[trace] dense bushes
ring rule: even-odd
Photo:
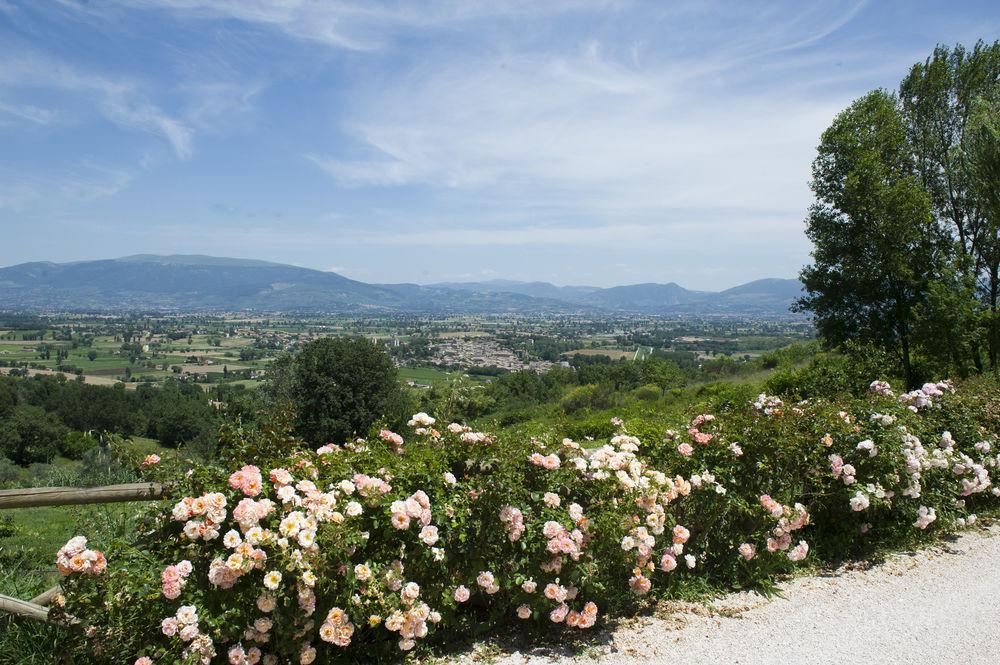
[[[70,543],[69,550],[104,549],[109,572],[91,575],[85,562],[65,579],[66,610],[87,625],[66,647],[94,662],[127,662],[146,655],[154,662],[191,662],[216,653],[216,662],[323,662],[390,657],[424,642],[477,633],[503,622],[523,620],[580,630],[655,598],[711,587],[768,588],[776,576],[804,560],[829,561],[881,547],[909,544],[974,520],[975,511],[997,504],[989,474],[997,467],[1000,392],[994,382],[965,383],[956,395],[947,384],[928,385],[922,393],[897,396],[880,383],[865,397],[788,403],[762,394],[750,403],[742,387],[715,392],[716,409],[691,415],[666,431],[657,419],[604,422],[592,439],[483,433],[455,424],[444,426],[419,413],[401,435],[385,429],[363,440],[314,449],[293,437],[282,419],[251,430],[229,425],[222,430],[218,463],[189,470],[150,464],[147,474],[179,483],[173,507],[149,513],[137,542]]]
[[[891,376],[902,375],[901,366],[896,373],[892,371],[897,365],[886,351],[875,346],[848,342],[840,353],[826,353],[814,356],[806,365],[798,367],[785,367],[774,372],[765,383],[765,388],[769,393],[805,398],[849,396],[861,396],[868,390],[870,377],[890,372]]]
[[[585,409],[598,410],[629,404],[636,400],[649,401],[670,391],[701,382],[712,382],[759,372],[763,369],[791,368],[818,354],[818,344],[793,344],[747,360],[720,356],[681,366],[661,353],[643,360],[612,361],[608,356],[576,356],[570,361],[574,367],[555,366],[542,375],[526,370],[501,374],[485,385],[472,386],[463,378],[446,385],[437,385],[419,395],[421,409],[449,418],[470,421],[492,416],[500,422],[519,422],[533,418],[556,405],[565,414],[574,414]]]

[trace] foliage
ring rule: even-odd
[[[913,309],[924,300],[928,279],[936,273],[935,234],[928,196],[914,176],[904,126],[894,98],[883,91],[875,91],[858,100],[836,118],[823,135],[813,167],[812,188],[817,198],[807,221],[807,235],[814,244],[813,263],[802,270],[801,276],[807,293],[799,300],[798,307],[813,312],[819,333],[829,344],[838,345],[848,341],[874,342],[894,351],[901,360],[907,381],[912,383],[911,353]]]
[[[813,312],[819,332],[829,347],[851,340],[875,343],[897,355],[909,385],[919,385],[922,374],[945,372],[962,376],[988,368],[996,371],[1000,344],[1000,224],[997,220],[997,179],[1000,174],[997,103],[1000,93],[1000,42],[979,42],[973,48],[938,46],[927,60],[915,64],[900,84],[898,99],[881,90],[872,91],[842,112],[824,134],[814,166],[813,187],[817,200],[810,212],[808,234],[815,246],[814,263],[801,271],[807,292],[798,307]]]
[[[829,353],[817,356],[803,367],[782,369],[772,374],[764,384],[765,392],[805,399],[820,397],[830,399],[863,396],[868,390],[871,376],[880,375],[895,378],[903,376],[901,371],[893,371],[894,363],[885,351],[876,345],[848,342],[840,353]]]
[[[165,446],[176,447],[200,440],[210,440],[214,434],[217,416],[199,386],[175,380],[167,380],[160,387],[140,386],[134,391],[118,387],[95,386],[56,377],[40,376],[21,378],[1,376],[0,381],[0,453],[22,465],[38,462],[50,462],[56,454],[76,460],[90,445],[80,432],[107,432],[124,436],[144,436],[160,440]],[[70,429],[77,433],[66,436]]]
[[[975,246],[981,271],[986,273],[985,288],[981,290],[987,307],[986,316],[987,344],[990,367],[995,369],[1000,348],[1000,240],[1000,145],[1000,85],[988,95],[975,100],[967,126],[963,150],[969,178],[969,188],[975,197],[980,218],[978,226],[979,240]]]
[[[26,465],[33,462],[48,461],[59,453],[59,443],[67,436],[67,429],[55,416],[36,406],[22,404],[13,408],[7,417],[0,421],[0,456],[5,456],[17,464]]]
[[[394,365],[386,353],[368,340],[360,337],[320,338],[306,344],[294,358],[292,366],[290,393],[298,409],[297,430],[304,439],[317,444],[332,442],[342,443],[359,434],[364,434],[376,420],[384,417],[396,422],[403,417],[404,401]]]
[[[177,482],[173,508],[149,510],[133,537],[85,544],[104,551],[110,566],[106,574],[69,573],[65,611],[83,620],[64,648],[88,662],[128,662],[147,655],[155,662],[193,662],[214,652],[218,662],[261,658],[261,662],[330,662],[390,659],[422,642],[440,642],[512,621],[529,621],[576,631],[652,600],[707,586],[766,589],[801,560],[831,561],[883,547],[909,545],[974,520],[975,511],[997,504],[991,482],[1000,427],[1000,389],[991,381],[963,383],[956,395],[945,382],[900,395],[878,381],[865,396],[789,403],[767,394],[754,397],[750,386],[718,384],[698,391],[715,406],[707,413],[692,412],[665,432],[658,419],[603,420],[574,442],[549,429],[530,436],[515,429],[488,434],[455,423],[443,428],[425,414],[416,414],[401,435],[377,426],[366,439],[315,450],[293,434],[291,416],[279,414],[257,426],[227,425],[221,430],[218,461],[192,467],[167,461],[144,467],[148,477]]]

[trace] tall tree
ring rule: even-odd
[[[806,293],[797,303],[798,309],[812,312],[820,334],[833,347],[852,340],[875,343],[896,354],[908,382],[913,383],[912,353],[914,309],[925,297],[928,281],[934,274],[938,259],[936,252],[937,229],[931,211],[930,197],[913,174],[912,156],[896,97],[879,89],[859,99],[838,115],[823,135],[813,167],[812,189],[816,197],[807,219],[807,236],[814,242],[813,263],[800,272]]]
[[[997,357],[1000,350],[1000,316],[997,309],[1000,296],[1000,88],[990,92],[991,96],[978,98],[973,106],[965,133],[962,152],[970,189],[977,202],[978,212],[982,220],[980,238],[978,245],[983,270],[987,276],[988,334],[988,349],[990,368],[995,371],[997,367]]]
[[[922,185],[929,193],[935,216],[950,233],[954,241],[955,263],[966,267],[975,280],[980,301],[995,311],[1000,288],[996,269],[990,265],[992,258],[990,230],[983,213],[981,197],[971,182],[963,148],[967,129],[976,99],[996,90],[1000,76],[1000,41],[989,44],[979,41],[970,51],[960,44],[952,48],[940,44],[924,62],[915,64],[900,85],[899,94],[908,137],[914,153],[914,164]],[[979,342],[972,343],[973,362],[981,366]],[[996,361],[995,339],[989,353],[994,366]]]

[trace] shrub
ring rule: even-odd
[[[920,392],[897,395],[881,382],[865,398],[788,403],[767,394],[740,401],[738,389],[713,391],[728,405],[716,413],[694,413],[670,430],[612,420],[594,440],[477,432],[456,424],[443,427],[419,413],[401,435],[384,428],[350,444],[312,449],[294,436],[287,416],[251,428],[223,427],[218,462],[189,469],[147,465],[147,476],[177,483],[173,506],[146,514],[135,541],[72,543],[106,554],[108,573],[70,573],[64,580],[66,611],[82,621],[66,648],[92,662],[131,662],[140,655],[161,662],[193,662],[216,653],[217,662],[325,662],[387,659],[425,642],[478,633],[507,621],[532,621],[577,631],[654,599],[706,587],[770,588],[776,575],[792,570],[801,560],[832,561],[879,547],[907,545],[973,521],[976,510],[997,504],[989,473],[995,469],[1000,398],[995,383],[977,382],[953,395],[949,384],[929,384]]]
[[[564,412],[570,414],[580,410],[589,408],[596,409],[606,409],[613,405],[615,396],[613,387],[609,382],[599,384],[587,384],[571,388],[560,401],[560,405]]]
[[[19,479],[22,473],[22,469],[4,456],[0,455],[0,488],[14,483]]]
[[[660,386],[650,384],[639,387],[630,392],[629,397],[630,400],[644,402],[657,401],[661,396],[663,391],[658,387]]]
[[[781,369],[775,372],[764,385],[768,393],[790,396],[801,399],[823,397],[830,399],[845,396],[862,396],[868,389],[870,377],[879,375],[880,368],[894,367],[885,351],[869,346],[848,342],[841,353],[828,353],[814,357],[805,367]]]
[[[98,439],[88,432],[84,432],[68,431],[64,437],[60,450],[63,456],[74,460],[79,459],[89,450],[99,445]]]

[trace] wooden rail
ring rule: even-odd
[[[20,600],[9,596],[0,595],[0,610],[14,615],[39,621],[59,625],[64,625],[78,623],[77,619],[70,617],[63,621],[50,618],[48,608],[39,605],[32,602]]]
[[[157,500],[164,498],[166,489],[161,483],[132,483],[126,484],[86,488],[66,487],[49,487],[0,490],[0,509],[24,508],[42,506],[93,504],[106,503]],[[46,606],[62,589],[57,585],[28,601],[22,600],[0,594],[0,611],[30,619],[60,625],[76,624],[78,620],[70,616],[59,620],[50,618],[49,610]]]
[[[159,483],[132,483],[88,488],[64,487],[49,487],[0,490],[0,509],[20,508],[44,506],[92,504],[137,501],[158,500],[164,497],[165,487]]]
[[[55,596],[61,592],[61,587],[58,584],[32,599],[28,602],[41,606],[47,606]]]

